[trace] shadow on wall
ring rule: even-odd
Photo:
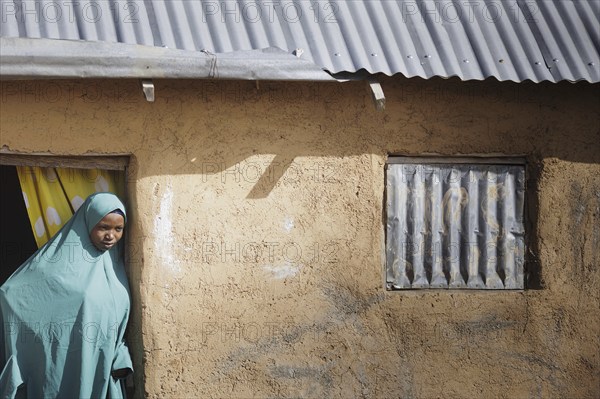
[[[567,83],[498,82],[494,80],[462,82],[456,78],[448,79],[393,78],[382,76],[380,80],[387,99],[387,110],[376,112],[365,82],[333,83],[261,83],[258,90],[254,83],[207,81],[197,82],[163,81],[157,82],[157,103],[150,104],[144,122],[144,137],[138,146],[145,165],[138,172],[138,178],[156,175],[198,174],[209,176],[219,175],[222,181],[255,183],[247,195],[248,199],[266,198],[284,176],[296,173],[299,181],[319,175],[324,179],[329,172],[324,165],[315,165],[314,170],[298,170],[297,158],[336,159],[368,154],[384,157],[388,154],[412,155],[437,154],[446,156],[467,155],[525,155],[531,163],[544,158],[557,158],[573,162],[600,163],[600,117],[597,110],[600,105],[600,95],[596,86],[583,82],[575,84]],[[196,101],[186,101],[185,94],[186,90],[193,92]],[[153,156],[147,157],[145,151],[150,151]]]
[[[299,191],[305,183],[343,182],[349,179],[372,178],[383,179],[383,166],[376,172],[370,164],[360,165],[364,170],[359,174],[344,169],[348,159],[365,154],[372,154],[384,161],[388,154],[414,155],[435,154],[441,155],[524,156],[529,164],[527,224],[531,237],[537,237],[539,200],[537,196],[544,158],[556,158],[578,163],[600,164],[600,121],[598,112],[600,97],[597,86],[586,82],[568,83],[499,82],[495,80],[461,82],[458,78],[411,79],[379,76],[387,99],[387,109],[383,112],[376,111],[365,82],[353,82],[341,84],[261,83],[259,87],[247,82],[194,82],[189,86],[182,82],[158,82],[158,103],[153,106],[156,112],[147,115],[146,126],[166,132],[159,136],[149,134],[142,145],[159,156],[138,158],[140,165],[136,178],[154,175],[199,175],[198,191],[205,184],[242,186],[247,190],[246,199],[264,199],[280,185],[286,184]],[[542,288],[540,263],[536,255],[539,250],[537,240],[529,240],[528,288]],[[195,101],[184,101],[177,96],[188,88],[195,93]]]
[[[310,170],[298,170],[297,159],[334,160],[369,154],[385,158],[387,154],[412,155],[438,154],[445,156],[468,155],[521,155],[533,162],[543,158],[557,158],[572,162],[600,163],[600,95],[597,84],[563,82],[559,83],[499,82],[494,79],[462,82],[458,79],[389,77],[381,75],[379,79],[385,92],[387,108],[382,112],[376,112],[367,83],[363,82],[330,83],[156,80],[156,103],[146,103],[136,80],[104,81],[88,80],[56,82],[2,82],[2,102],[7,114],[17,115],[23,111],[17,104],[27,103],[33,120],[37,111],[47,113],[49,102],[59,114],[56,123],[48,118],[39,139],[59,142],[64,135],[64,118],[88,127],[88,152],[133,154],[141,166],[134,171],[136,179],[159,175],[197,174],[209,177],[216,175],[227,183],[243,181],[254,184],[247,194],[248,199],[266,198],[283,177],[296,173],[299,181],[319,176],[326,179],[331,173],[323,163]],[[3,147],[10,150],[12,140],[3,138]],[[8,127],[19,123],[5,118],[2,124]]]

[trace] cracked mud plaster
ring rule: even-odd
[[[136,370],[137,397],[160,398],[599,398],[600,394],[599,320],[600,160],[597,88],[587,84],[464,82],[438,79],[422,80],[383,77],[381,82],[387,101],[385,112],[376,112],[363,82],[331,84],[261,82],[260,90],[251,82],[156,81],[156,102],[146,103],[135,81],[2,82],[1,146],[4,150],[72,155],[121,153],[132,155],[128,183],[131,220],[129,240],[136,246],[129,265],[136,327],[130,333]],[[528,162],[528,246],[539,283],[535,289],[518,292],[434,291],[387,292],[384,288],[384,168],[387,154],[414,155],[429,154],[524,156]],[[67,94],[45,101],[41,95],[49,84]]]

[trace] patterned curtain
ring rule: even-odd
[[[51,168],[22,166],[18,166],[17,171],[33,233],[38,247],[44,245],[70,218],[88,196],[96,192],[113,192],[124,201],[125,187],[125,176],[123,171],[111,171],[95,169]]]

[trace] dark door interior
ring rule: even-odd
[[[27,213],[15,166],[0,166],[0,285],[26,260],[37,250],[37,247]]]

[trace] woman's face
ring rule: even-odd
[[[101,219],[91,231],[90,234],[90,238],[92,242],[99,250],[104,251],[109,249],[115,245],[122,237],[124,228],[124,218],[120,214],[114,213],[109,213]]]

